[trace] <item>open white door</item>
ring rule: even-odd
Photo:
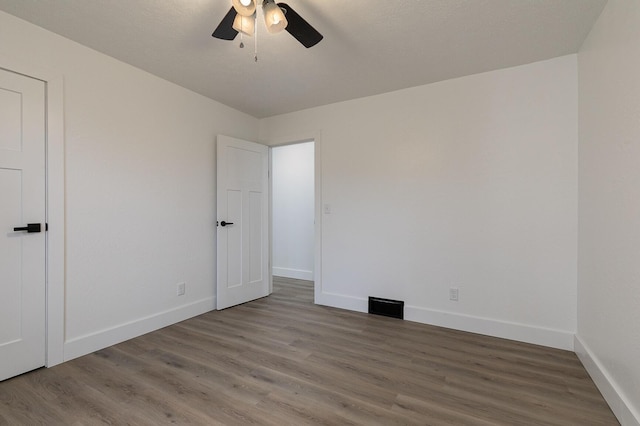
[[[41,81],[0,69],[0,381],[45,365],[45,255],[45,84]]]
[[[270,291],[268,223],[269,225],[268,164],[268,147],[255,143],[219,135],[217,141],[217,310],[222,309],[267,296]]]

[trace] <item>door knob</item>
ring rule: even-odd
[[[14,231],[16,232],[21,231],[25,231],[29,233],[37,233],[41,232],[41,224],[39,223],[31,223],[24,227],[14,227]]]
[[[233,222],[229,222],[221,221],[221,226],[224,227],[228,225],[232,225],[234,224]]]

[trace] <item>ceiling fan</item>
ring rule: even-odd
[[[277,3],[273,0],[261,0],[265,23],[268,33],[276,33],[285,29],[297,40],[307,48],[314,46],[322,40],[324,37],[286,3]],[[250,36],[254,35],[258,11],[258,4],[260,0],[232,0],[232,6],[213,33],[213,37],[224,40],[233,40],[239,32]]]

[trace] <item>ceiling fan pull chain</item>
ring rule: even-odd
[[[254,40],[254,59],[256,63],[258,60],[258,26],[259,25],[255,25]],[[258,10],[261,10],[257,8],[255,16],[256,24],[257,24],[258,20]]]

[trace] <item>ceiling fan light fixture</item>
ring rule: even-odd
[[[234,8],[238,14],[246,17],[250,17],[255,13],[256,9],[256,0],[232,0],[232,4]]]
[[[248,36],[253,36],[255,29],[255,18],[256,16],[255,13],[252,15],[247,17],[240,14],[237,14],[235,18],[232,26],[235,30]]]
[[[268,32],[274,34],[280,32],[285,29],[288,24],[287,20],[283,11],[275,2],[275,0],[264,0],[263,7],[264,16],[265,22]]]

